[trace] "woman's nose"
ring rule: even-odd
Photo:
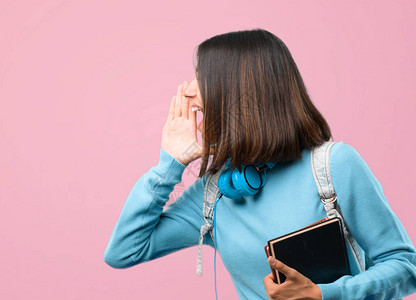
[[[194,80],[196,79],[192,80],[186,88],[184,92],[184,95],[189,97],[193,97],[196,96],[196,80]]]

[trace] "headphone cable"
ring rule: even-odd
[[[218,195],[214,206],[213,216],[214,220],[214,226],[213,224],[214,230],[214,246],[215,250],[214,255],[214,272],[215,288],[216,300],[218,300],[217,294],[216,277],[216,257],[217,245],[216,228],[215,222],[216,218],[215,219],[216,213],[216,206],[219,200],[222,196],[222,194],[223,193],[219,192],[219,197]]]

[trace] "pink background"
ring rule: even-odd
[[[386,196],[414,243],[416,239],[415,202],[414,189],[416,185],[415,150],[416,78],[415,1],[255,1],[148,1],[144,3],[137,1],[0,1],[0,203],[1,207],[0,298],[7,299],[55,299],[215,299],[214,282],[214,250],[204,245],[204,273],[202,279],[195,274],[197,247],[192,247],[144,264],[122,270],[111,269],[103,260],[103,253],[126,198],[135,182],[158,161],[162,130],[167,117],[170,100],[180,82],[194,78],[192,58],[195,47],[206,38],[225,32],[259,27],[271,31],[284,41],[292,53],[314,102],[330,124],[335,140],[350,144],[361,154],[383,186]],[[237,299],[237,294],[217,252],[217,287],[219,299]],[[169,203],[195,180],[199,159],[185,170],[183,182],[176,186]]]

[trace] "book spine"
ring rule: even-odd
[[[274,283],[278,284],[276,283],[278,283],[276,277],[277,279],[277,276],[275,270],[275,269],[270,266],[271,270],[271,274],[272,273],[274,278],[273,279]],[[267,259],[270,255],[271,257],[271,254],[269,250],[270,249],[269,245],[266,245],[264,248],[266,253]]]

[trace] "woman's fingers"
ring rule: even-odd
[[[170,105],[168,116],[168,120],[170,121],[174,119],[175,108],[175,104],[176,98],[174,95],[171,100]]]
[[[182,95],[182,84],[179,84],[177,90],[176,98],[175,103],[175,110],[174,117],[176,118],[181,116],[182,114],[181,115]]]
[[[286,279],[283,283],[279,284],[275,284],[273,281],[273,277],[272,272],[263,278],[263,282],[269,299],[304,299],[305,295],[309,295],[308,299],[322,299],[322,295],[319,286],[315,284],[308,278],[300,273],[296,270],[288,266],[282,262],[273,258],[272,256],[269,256],[268,260],[271,267],[278,271],[283,273],[286,277]]]
[[[268,285],[275,285],[273,273],[271,273],[267,274],[263,279],[263,282]]]
[[[176,97],[175,102],[174,114],[174,118],[182,116],[186,119],[190,118],[189,117],[189,99],[186,97],[184,97],[184,91],[189,84],[186,80],[184,82],[178,85]]]
[[[188,85],[188,82],[186,81],[183,82],[183,87],[181,95],[182,101],[182,116],[187,119],[189,118],[189,98],[188,98],[184,96],[184,92],[186,89]]]
[[[274,257],[273,256],[269,256],[268,260],[271,267],[282,273],[287,277],[285,278],[289,278],[293,276],[295,272],[295,270],[286,265],[282,262],[278,260],[274,259]]]

